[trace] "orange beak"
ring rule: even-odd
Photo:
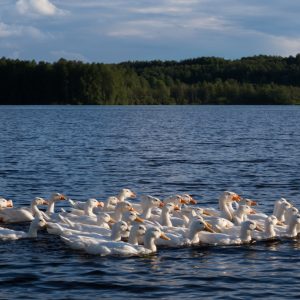
[[[164,233],[161,233],[160,238],[166,240],[170,240],[169,236],[168,238]]]
[[[256,206],[257,204],[257,202],[252,200],[251,200],[249,204],[251,206]]]
[[[98,202],[97,207],[104,207],[104,203],[102,202]]]
[[[164,203],[162,202],[160,202],[159,206],[160,208],[164,207]]]
[[[46,200],[43,200],[42,205],[48,205],[50,203]]]
[[[131,194],[131,198],[136,198],[136,195],[133,191]]]
[[[141,223],[145,222],[143,221],[145,220],[137,216],[135,220],[134,221]]]
[[[174,211],[179,211],[180,209],[176,204],[174,207]]]
[[[211,215],[208,211],[204,210],[203,209],[203,214],[208,216],[212,216]]]
[[[197,203],[197,201],[195,199],[191,198],[190,200],[190,204],[196,205]]]
[[[181,198],[180,200],[180,204],[188,204],[188,202],[184,199]]]
[[[129,210],[129,211],[136,212],[137,214],[137,212],[132,206]]]
[[[66,200],[66,197],[63,195],[61,195],[59,199],[60,200]]]
[[[241,199],[241,198],[238,194],[234,194],[232,197],[232,200],[235,201],[239,202]]]
[[[112,218],[110,218],[109,223],[113,224],[117,222]]]
[[[250,214],[256,214],[256,211],[253,209],[251,209]]]
[[[208,223],[206,223],[204,229],[204,230],[212,233],[216,233],[215,232],[212,228],[212,225]]]

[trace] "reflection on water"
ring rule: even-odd
[[[300,179],[299,159],[300,155],[300,107],[263,107],[196,106],[164,107],[157,106],[145,107],[17,107],[0,107],[0,158],[0,190],[1,196],[13,199],[16,205],[27,205],[36,196],[48,197],[54,191],[61,192],[76,200],[85,200],[93,196],[103,201],[108,195],[115,195],[122,187],[128,187],[139,194],[151,194],[160,198],[178,193],[191,193],[199,200],[199,204],[216,207],[218,196],[225,189],[233,190],[259,202],[258,209],[270,214],[273,210],[273,202],[280,197],[286,197],[299,207]],[[186,249],[160,249],[158,254],[136,258],[101,257],[93,256],[69,249],[56,237],[41,231],[38,239],[0,242],[1,294],[2,299],[34,299],[84,299],[88,298],[139,299],[143,298],[186,299],[213,298],[251,299],[262,295],[266,298],[295,298],[299,296],[299,255],[300,239],[293,240],[261,242],[245,246],[215,247],[199,246]],[[9,225],[15,229],[22,229],[21,225]],[[57,209],[66,205],[60,202]]]

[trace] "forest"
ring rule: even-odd
[[[24,104],[64,104],[115,105],[202,104],[300,104],[300,54],[287,57],[261,55],[232,60],[215,57],[202,57],[178,61],[132,61],[115,64],[91,63],[61,59],[54,63],[7,59],[3,56],[0,60],[0,104],[5,105]]]

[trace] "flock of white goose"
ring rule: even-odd
[[[95,199],[90,199],[85,202],[74,201],[68,198],[70,209],[55,212],[55,205],[57,201],[67,200],[64,195],[55,192],[47,202],[44,198],[37,197],[32,201],[30,207],[14,208],[12,200],[0,199],[0,223],[5,224],[12,223],[31,222],[27,232],[0,227],[0,240],[14,240],[24,238],[36,238],[39,229],[46,228],[49,234],[59,235],[62,241],[72,249],[81,250],[90,254],[105,255],[140,255],[149,254],[157,251],[157,247],[181,247],[201,244],[216,245],[236,245],[251,242],[257,240],[265,240],[296,237],[300,231],[300,215],[297,208],[284,198],[275,201],[273,214],[269,216],[252,208],[257,203],[249,199],[241,198],[238,194],[228,191],[223,192],[219,198],[218,209],[199,206],[196,201],[188,194],[171,196],[162,201],[155,197],[148,195],[141,196],[140,202],[129,202],[128,199],[137,197],[130,189],[122,189],[117,196],[109,197],[103,203]],[[46,211],[38,208],[44,205],[48,205]]]

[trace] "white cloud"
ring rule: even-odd
[[[29,26],[9,25],[2,22],[0,22],[0,38],[15,37],[24,36],[28,36],[34,38],[43,38],[44,36],[40,30],[34,27],[30,26]]]
[[[24,15],[33,15],[48,16],[65,15],[67,12],[58,8],[52,3],[48,0],[18,0],[16,4],[17,11],[21,14]]]
[[[291,55],[295,55],[299,53],[300,53],[300,37],[296,38],[280,36],[270,36],[269,39],[270,48],[274,49],[274,54],[287,56]]]

